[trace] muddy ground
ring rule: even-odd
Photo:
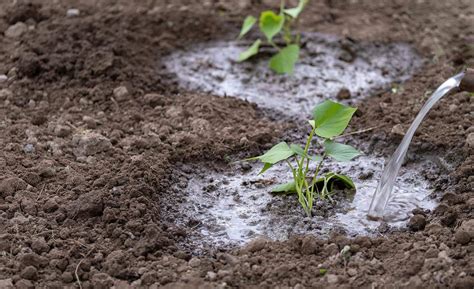
[[[176,183],[175,171],[184,164],[225,164],[230,158],[257,153],[275,143],[293,123],[282,123],[270,118],[254,105],[237,99],[184,91],[178,87],[175,75],[166,71],[162,59],[171,52],[211,40],[233,39],[244,16],[280,1],[103,1],[81,0],[28,2],[4,0],[0,4],[0,73],[8,76],[0,81],[0,278],[0,288],[110,288],[145,287],[188,288],[348,288],[352,287],[381,288],[474,288],[473,164],[474,156],[473,98],[468,93],[456,93],[443,100],[425,121],[415,137],[410,154],[442,158],[439,169],[426,176],[431,179],[442,201],[432,213],[416,212],[407,231],[381,232],[379,237],[349,237],[333,233],[328,240],[308,235],[281,242],[258,239],[243,248],[217,249],[198,256],[180,246],[193,226],[176,226],[176,215],[166,214],[181,199],[169,190]],[[398,125],[406,129],[428,94],[447,78],[465,67],[474,65],[473,1],[329,1],[312,1],[300,24],[300,29],[348,36],[355,40],[400,41],[411,43],[425,59],[424,68],[395,92],[381,92],[359,104],[360,113],[352,121],[352,130],[383,124],[371,133],[358,136],[371,150],[388,156],[400,138],[393,127]],[[350,258],[343,258],[337,253],[346,245],[350,245]],[[80,9],[79,16],[66,17],[68,8]]]

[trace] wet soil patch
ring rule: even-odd
[[[388,224],[377,221],[369,221],[366,216],[370,202],[383,168],[384,159],[368,155],[360,157],[350,162],[340,163],[328,161],[323,172],[330,170],[347,175],[353,179],[357,188],[357,192],[339,189],[334,197],[334,202],[317,200],[314,206],[312,218],[307,218],[298,203],[295,195],[271,194],[271,187],[291,180],[291,174],[285,165],[276,165],[262,176],[257,175],[261,168],[258,164],[241,163],[217,168],[194,165],[182,168],[177,185],[173,190],[181,199],[175,210],[177,224],[190,229],[184,246],[196,252],[211,248],[224,248],[244,244],[257,237],[263,237],[274,240],[286,240],[294,236],[308,234],[326,238],[334,231],[346,234],[347,236],[376,235],[381,230],[385,233],[389,227],[393,229],[404,229],[415,208],[421,211],[434,209],[436,203],[432,198],[430,186],[422,174],[435,169],[436,165],[430,162],[412,163],[403,169],[397,181],[394,193],[386,208]]]
[[[255,103],[264,108],[273,109],[288,115],[296,115],[311,111],[315,104],[327,98],[334,99],[348,103],[353,103],[367,97],[375,91],[385,89],[396,83],[407,80],[421,65],[421,59],[411,46],[401,43],[380,44],[367,42],[356,42],[331,35],[316,33],[303,33],[302,38],[302,51],[293,75],[277,75],[268,68],[269,56],[272,48],[263,48],[260,55],[249,61],[239,64],[234,59],[251,43],[231,41],[202,44],[189,50],[175,53],[164,61],[168,70],[175,73],[179,83],[185,89],[204,91],[214,94],[238,97]]]

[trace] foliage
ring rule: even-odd
[[[334,190],[334,182],[336,181],[351,189],[355,189],[355,185],[350,178],[344,175],[332,172],[327,173],[323,175],[320,174],[322,166],[326,158],[330,157],[338,161],[348,161],[360,155],[360,152],[350,146],[336,142],[335,138],[341,135],[348,125],[356,109],[328,100],[314,107],[313,114],[313,119],[308,121],[311,127],[311,129],[304,148],[296,144],[289,145],[285,142],[280,142],[262,155],[247,159],[248,160],[258,160],[265,164],[259,174],[263,173],[279,162],[285,162],[291,171],[293,177],[293,181],[276,186],[272,191],[282,193],[297,193],[299,202],[308,216],[311,216],[314,199],[318,197],[323,200],[329,199],[332,200],[331,196]],[[323,152],[322,156],[310,155],[310,148],[315,135],[319,137],[321,148]],[[310,163],[317,163],[316,169],[310,169]]]
[[[238,62],[244,61],[257,54],[262,43],[272,45],[278,52],[270,59],[269,66],[273,71],[281,74],[288,73],[292,73],[295,65],[299,58],[300,44],[300,34],[293,35],[292,31],[292,27],[297,20],[309,0],[299,0],[298,6],[293,8],[285,8],[285,0],[282,0],[279,13],[277,15],[274,11],[268,10],[261,12],[258,22],[260,31],[265,37],[264,43],[259,39],[254,42],[250,47],[239,55]],[[246,35],[254,26],[257,22],[257,18],[248,15],[244,20],[239,36],[239,40]],[[274,39],[280,33],[284,43],[284,47],[280,47]]]

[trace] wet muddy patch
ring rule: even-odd
[[[233,41],[219,42],[199,45],[188,51],[175,52],[166,61],[167,69],[175,74],[181,86],[185,89],[203,91],[214,94],[238,97],[256,103],[263,108],[275,109],[288,115],[297,115],[303,112],[309,112],[316,103],[328,98],[353,103],[368,96],[376,90],[389,88],[393,83],[405,81],[421,66],[421,60],[417,54],[409,45],[400,43],[382,44],[352,41],[334,36],[316,33],[302,34],[302,49],[300,59],[292,76],[278,75],[268,69],[268,60],[271,55],[271,48],[263,48],[263,56],[258,56],[248,62],[238,63],[234,60],[250,43]]]
[[[182,197],[182,202],[175,208],[181,217],[177,219],[178,224],[192,229],[185,244],[194,248],[207,248],[224,247],[243,244],[252,239],[261,236],[276,240],[285,240],[293,235],[312,234],[325,237],[333,230],[345,233],[350,236],[379,234],[381,222],[368,220],[366,216],[371,199],[383,168],[384,158],[363,156],[353,161],[344,163],[329,162],[327,169],[345,174],[353,178],[357,188],[356,194],[345,191],[339,191],[335,203],[331,203],[318,201],[315,205],[313,218],[306,217],[295,195],[275,195],[270,193],[272,186],[290,180],[291,176],[286,167],[277,165],[262,176],[257,176],[261,165],[244,163],[233,165],[222,170],[212,169],[195,165],[183,167],[181,178],[186,180],[173,189]],[[432,191],[429,185],[421,175],[420,171],[429,170],[434,164],[428,162],[409,165],[403,169],[398,178],[394,194],[387,207],[388,221],[382,227],[404,228],[413,209],[418,208],[425,210],[434,209],[436,202],[430,196]]]

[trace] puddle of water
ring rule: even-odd
[[[196,228],[196,236],[190,240],[198,245],[211,244],[224,246],[244,243],[257,236],[263,236],[276,240],[284,240],[295,234],[311,234],[324,235],[335,228],[345,231],[349,235],[369,235],[375,233],[381,222],[367,220],[366,215],[383,166],[383,159],[363,155],[356,160],[345,163],[329,163],[328,168],[352,177],[358,190],[352,199],[346,198],[337,204],[335,209],[336,213],[331,213],[332,209],[327,209],[327,215],[317,213],[311,218],[306,217],[303,211],[299,206],[296,196],[273,196],[270,192],[273,185],[291,180],[290,174],[284,165],[276,165],[263,176],[256,176],[261,167],[257,164],[245,174],[237,170],[222,173],[207,171],[190,180],[184,194],[187,200],[181,204],[180,211],[201,223]],[[403,227],[414,208],[433,209],[436,203],[427,196],[431,193],[427,184],[415,169],[404,168],[397,181],[396,193],[387,206],[387,214],[398,217],[389,224],[394,227]]]
[[[410,46],[403,44],[350,43],[341,41],[338,37],[316,33],[302,35],[303,50],[293,75],[277,75],[268,68],[268,55],[249,62],[236,63],[235,59],[250,43],[232,41],[218,42],[198,46],[188,51],[180,52],[171,55],[166,62],[167,69],[176,74],[180,85],[187,89],[203,91],[219,95],[235,96],[255,103],[264,108],[275,109],[287,115],[292,116],[310,112],[314,105],[324,99],[335,99],[340,90],[344,88],[350,90],[351,98],[350,103],[368,96],[372,91],[390,86],[394,82],[407,80],[421,64],[421,60]]]

